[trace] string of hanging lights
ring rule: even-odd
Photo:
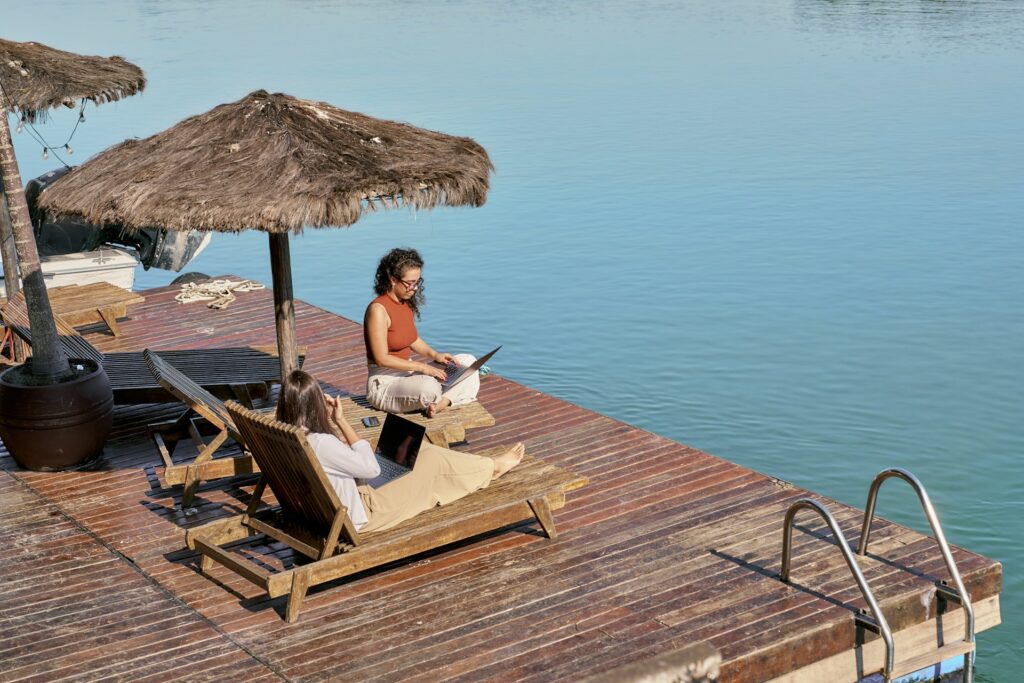
[[[15,133],[20,134],[28,128],[29,133],[42,148],[42,159],[48,160],[51,152],[66,168],[71,166],[60,155],[57,150],[61,150],[72,156],[75,150],[69,145],[80,124],[85,121],[84,109],[87,101],[83,98],[80,103],[78,117],[72,130],[64,143],[57,145],[50,145],[36,128],[23,114],[15,127]],[[74,108],[74,101],[65,103],[69,108]],[[0,82],[0,91],[3,91],[3,86]],[[6,100],[6,91],[4,95]]]

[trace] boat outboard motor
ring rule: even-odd
[[[38,197],[49,186],[68,172],[71,168],[63,167],[46,173],[28,182],[25,191],[40,256],[47,256],[91,251],[106,245],[118,245],[135,249],[141,263],[146,270],[152,267],[178,272],[202,251],[209,242],[211,233],[195,231],[171,231],[160,228],[146,228],[130,230],[118,225],[97,226],[72,217],[63,217],[56,220],[48,213],[40,211],[37,206]]]
[[[146,270],[151,267],[178,272],[202,251],[210,241],[212,233],[197,231],[169,231],[165,229],[149,229],[144,231],[147,237],[151,238],[146,249],[140,251],[140,260]]]

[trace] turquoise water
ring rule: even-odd
[[[1015,681],[1024,656],[1024,486],[1021,376],[1024,369],[1024,118],[1024,0],[931,1],[527,2],[205,2],[177,0],[98,3],[78,1],[5,6],[0,32],[13,40],[36,40],[76,52],[122,55],[144,67],[151,83],[142,96],[93,109],[72,143],[76,162],[127,136],[144,136],[258,88],[323,100],[357,111],[475,138],[488,149],[498,170],[484,208],[376,214],[345,231],[312,231],[292,243],[296,296],[358,320],[368,299],[376,258],[392,245],[414,245],[425,255],[428,300],[421,331],[438,348],[479,352],[503,342],[494,370],[513,379],[862,508],[873,473],[888,466],[907,466],[927,484],[951,541],[1004,562],[1003,626],[979,637],[979,681]],[[265,235],[218,236],[191,268],[270,281]],[[927,527],[909,490],[894,482],[881,495],[879,514],[923,530]],[[51,167],[24,133],[14,141],[27,178]],[[65,111],[39,130],[62,143],[75,118]],[[137,287],[166,284],[172,275],[140,271]]]

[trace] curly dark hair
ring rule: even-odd
[[[382,257],[378,265],[375,277],[374,290],[378,296],[386,294],[392,289],[392,279],[401,280],[408,269],[415,268],[422,268],[424,264],[422,257],[414,248],[394,248]],[[424,285],[421,283],[414,296],[406,301],[418,319],[420,316],[420,308],[425,302]]]

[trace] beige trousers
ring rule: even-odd
[[[491,458],[453,451],[424,441],[412,472],[375,489],[367,485],[359,486],[358,490],[369,520],[359,532],[370,532],[388,529],[430,508],[453,502],[474,491],[487,487],[491,480],[494,465]]]
[[[433,377],[417,373],[410,373],[403,375],[394,375],[392,370],[381,369],[371,364],[367,384],[367,398],[371,405],[380,410],[398,414],[423,410],[440,399],[442,395],[442,385]],[[463,380],[447,394],[453,406],[470,403],[476,399],[480,385],[479,373],[475,372],[470,376]],[[458,354],[453,357],[462,366],[470,365],[476,360],[471,354]]]

